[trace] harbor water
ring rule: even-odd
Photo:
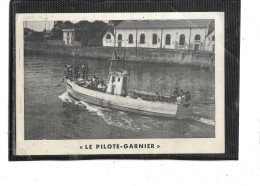
[[[133,89],[152,93],[169,94],[177,87],[190,92],[192,101],[192,116],[188,119],[170,119],[146,116],[95,106],[79,100],[76,100],[68,96],[65,85],[62,81],[65,64],[71,65],[88,63],[90,74],[100,76],[107,80],[110,62],[105,60],[101,60],[86,58],[78,58],[42,55],[33,56],[27,55],[24,60],[24,65],[25,121],[25,140],[40,140],[44,139],[48,140],[71,139],[128,139],[157,138],[215,138],[215,75],[214,70],[196,68],[189,66],[172,66],[160,64],[130,63],[125,64],[125,68],[129,69],[131,76],[130,89]],[[123,64],[115,64],[114,68],[121,68]]]

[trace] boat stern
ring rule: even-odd
[[[182,103],[178,105],[176,117],[177,119],[181,119],[190,118],[192,113],[192,106],[190,102],[185,102],[187,103]]]

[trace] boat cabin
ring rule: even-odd
[[[110,72],[109,77],[109,79],[107,87],[106,93],[113,94],[121,96],[127,96],[128,91],[128,87],[129,81],[128,73],[127,71],[123,71],[121,72],[118,71],[114,72]]]

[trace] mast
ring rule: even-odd
[[[125,63],[126,51],[126,47],[125,50],[123,60],[123,70],[125,70]]]
[[[114,49],[112,56],[112,57],[110,61],[111,61],[109,69],[108,77],[108,81],[109,83],[110,72],[112,67],[114,55],[115,54],[115,50]]]

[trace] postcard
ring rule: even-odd
[[[123,154],[225,154],[225,110],[224,65],[224,12],[181,12],[176,13],[42,13],[16,14],[15,31],[16,71],[16,144],[15,155],[100,155]]]

